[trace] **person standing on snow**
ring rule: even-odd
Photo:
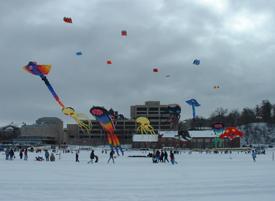
[[[79,159],[79,151],[76,151],[76,153],[75,158],[76,162],[80,162]]]
[[[256,162],[256,151],[254,150],[252,150],[252,157],[254,162]]]
[[[171,149],[170,154],[170,160],[173,165],[176,164],[178,163],[175,161],[175,157],[173,152],[172,151]]]
[[[48,150],[45,150],[45,157],[46,161],[49,161],[49,157],[50,155]]]
[[[164,162],[166,162],[166,160],[169,164],[168,155],[167,151],[165,151],[164,154]]]
[[[110,156],[108,160],[108,164],[111,159],[112,159],[113,163],[115,163],[114,158],[114,153],[115,153],[113,149],[110,151]]]
[[[90,161],[87,163],[93,163],[93,161],[95,157],[94,150],[92,150],[90,154]]]

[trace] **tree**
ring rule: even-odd
[[[263,100],[262,103],[261,110],[263,121],[267,122],[271,122],[271,115],[272,107],[271,103],[267,100]]]
[[[250,123],[255,122],[256,122],[256,117],[255,113],[252,109],[248,108],[244,108],[241,114],[240,119],[240,123],[241,125]]]

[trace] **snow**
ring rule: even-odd
[[[214,132],[212,131],[214,130],[192,130],[188,131],[191,137],[194,138],[201,138],[199,137],[203,138],[207,138],[211,137],[214,138],[216,137]]]
[[[146,155],[147,153],[139,151],[127,151],[125,156],[116,158],[115,164],[111,163],[107,164],[108,154],[101,154],[101,150],[96,149],[95,152],[99,157],[99,163],[93,164],[87,164],[89,157],[89,151],[80,151],[80,163],[73,162],[75,154],[68,153],[61,155],[61,160],[56,156],[56,162],[42,162],[34,161],[34,157],[40,154],[30,153],[29,160],[27,161],[20,160],[16,152],[17,159],[10,161],[4,160],[4,153],[0,152],[0,190],[1,200],[6,201],[43,201],[47,200],[56,201],[86,201],[90,200],[103,201],[200,201],[220,200],[225,201],[239,200],[244,201],[273,201],[275,197],[275,161],[272,161],[272,154],[269,150],[266,155],[257,155],[257,162],[253,162],[250,154],[240,153],[227,154],[185,153],[176,154],[175,157],[178,164],[174,165],[165,163],[152,164],[151,158],[130,158],[126,155]]]

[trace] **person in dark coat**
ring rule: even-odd
[[[23,151],[25,150],[21,149],[20,148],[19,156],[21,160],[23,157]]]
[[[15,159],[14,158],[14,153],[13,149],[10,149],[9,154],[10,161],[11,160]]]
[[[173,165],[178,163],[175,161],[175,157],[173,151],[171,149],[170,154],[170,160]]]
[[[79,151],[76,151],[76,153],[75,158],[76,162],[80,162],[79,159]]]
[[[48,150],[45,150],[45,157],[46,161],[50,161],[49,160],[50,155]]]
[[[90,161],[87,163],[93,163],[93,161],[95,158],[94,150],[92,150],[90,154]]]
[[[165,151],[164,154],[164,162],[166,162],[166,160],[169,164],[168,155],[167,151]]]
[[[114,153],[115,153],[113,149],[110,151],[110,157],[109,155],[108,164],[111,159],[112,159],[113,163],[115,163],[114,158]]]

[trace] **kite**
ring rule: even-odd
[[[215,146],[216,149],[217,147],[218,146],[222,145],[223,140],[220,137],[220,136],[224,131],[224,124],[219,122],[212,124],[212,129],[215,134],[215,138],[213,142]]]
[[[112,60],[107,60],[107,64],[112,64]]]
[[[137,131],[138,133],[143,134],[155,134],[154,129],[150,124],[150,122],[148,118],[144,117],[138,117],[136,120],[137,125],[138,123]]]
[[[236,128],[234,127],[228,127],[228,129],[227,127],[222,135],[220,135],[221,140],[222,139],[227,138],[231,141],[235,138],[238,137],[242,138],[244,135],[245,134]]]
[[[64,114],[72,117],[78,124],[80,128],[88,133],[90,131],[91,127],[90,121],[87,119],[83,119],[85,118],[81,117],[80,118],[81,114],[76,113],[73,108],[69,107],[65,107],[64,103],[61,100],[48,80],[46,76],[50,71],[51,69],[51,65],[40,65],[35,62],[31,61],[27,64],[27,65],[23,67],[23,69],[32,74],[38,76],[43,80],[45,84],[57,103],[61,107]]]
[[[170,121],[175,127],[178,123],[180,118],[181,108],[179,105],[175,104],[173,105],[168,105],[168,112],[170,115]]]
[[[80,51],[78,52],[76,52],[77,57],[78,56],[81,56],[82,54],[82,52]]]
[[[64,17],[63,20],[65,23],[72,23],[72,19],[68,17]]]
[[[196,59],[193,61],[194,66],[195,65],[200,65],[200,60]]]
[[[127,31],[126,30],[122,30],[121,32],[121,36],[125,36],[126,38],[127,34]]]
[[[192,99],[188,100],[185,102],[190,105],[191,106],[192,106],[193,119],[195,119],[196,116],[195,107],[199,107],[201,105],[196,101],[198,100]]]
[[[159,69],[157,68],[153,68],[153,72],[159,72]]]
[[[61,109],[63,110],[61,111],[65,114],[64,115],[72,117],[77,123],[81,129],[85,131],[87,133],[89,133],[91,129],[91,121],[89,121],[88,117],[84,114],[80,113],[76,113],[74,109],[75,108],[69,107],[65,107]]]
[[[119,156],[119,150],[121,151],[122,155],[124,154],[122,148],[121,148],[119,140],[116,134],[114,133],[115,129],[112,119],[109,113],[105,108],[97,106],[95,106],[90,109],[90,113],[94,116],[101,126],[106,133],[107,135],[108,142],[112,150],[113,150],[114,147],[116,151]]]
[[[167,78],[168,78],[171,76],[169,75],[164,76]]]
[[[217,89],[221,88],[217,85],[213,86],[213,89]]]

